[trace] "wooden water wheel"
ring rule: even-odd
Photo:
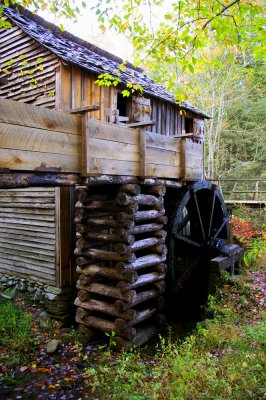
[[[207,181],[201,181],[184,187],[177,192],[176,205],[172,212],[172,217],[168,229],[168,285],[173,308],[175,307],[176,299],[185,293],[185,300],[183,297],[183,302],[192,303],[202,304],[206,299],[207,295],[211,288],[214,280],[212,279],[222,270],[230,268],[233,273],[235,264],[239,259],[242,253],[242,249],[238,245],[229,245],[229,213],[225,204],[221,193],[216,186]]]

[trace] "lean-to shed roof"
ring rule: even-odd
[[[177,104],[173,95],[165,91],[162,85],[155,82],[140,69],[129,64],[123,73],[116,73],[123,60],[67,32],[63,32],[55,25],[46,21],[42,18],[21,7],[12,8],[4,7],[4,14],[8,17],[27,34],[66,62],[96,73],[101,74],[107,72],[120,78],[122,83],[126,84],[134,79],[134,82],[142,86],[146,94],[169,102]],[[206,118],[210,117],[203,112],[187,102],[182,102],[182,108],[195,113]]]

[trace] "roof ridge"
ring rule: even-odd
[[[9,8],[13,9],[20,14],[42,26],[50,31],[55,34],[58,34],[59,36],[76,43],[101,56],[103,56],[116,62],[120,64],[124,63],[126,61],[126,65],[132,69],[141,73],[145,73],[143,69],[139,67],[136,67],[131,63],[99,47],[67,31],[62,31],[58,26],[53,23],[46,20],[44,18],[17,4],[10,4],[8,7],[4,6],[4,8]]]

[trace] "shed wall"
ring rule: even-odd
[[[0,189],[0,272],[7,273],[46,284],[59,287],[67,287],[72,285],[74,273],[73,264],[73,242],[74,200],[74,188],[70,186],[60,187],[45,187],[10,189]]]
[[[39,281],[48,284],[55,284],[56,278],[56,272],[55,268],[56,258],[56,230],[55,207],[55,188],[25,188],[21,189],[16,189],[0,190],[0,271],[7,272],[27,278]]]
[[[53,108],[55,107],[56,74],[59,64],[58,57],[43,47],[28,35],[23,32],[19,27],[12,23],[12,29],[0,29],[0,77],[8,78],[9,83],[0,88],[0,97],[42,106]]]

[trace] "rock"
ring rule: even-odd
[[[52,286],[46,286],[45,289],[46,292],[51,293],[57,295],[62,294],[71,293],[73,292],[73,288],[69,287],[70,288],[59,288]]]
[[[35,288],[29,285],[27,289],[29,293],[33,294],[35,292]]]
[[[56,352],[60,344],[60,340],[56,339],[52,339],[47,345],[47,346],[46,350],[47,354],[52,354]]]
[[[40,313],[40,322],[39,324],[41,328],[50,328],[51,324],[51,320],[49,314],[45,311],[44,311]]]
[[[19,286],[19,291],[24,292],[25,292],[27,288],[24,282],[21,282]]]
[[[42,291],[38,288],[35,293],[34,298],[33,300],[38,302],[42,300],[44,296],[43,297]]]

